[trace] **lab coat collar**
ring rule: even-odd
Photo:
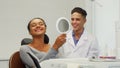
[[[85,28],[83,32],[83,33],[80,38],[77,44],[75,46],[74,41],[72,35],[72,29],[67,35],[67,39],[69,43],[71,43],[74,48],[79,46],[83,44],[84,42],[88,41],[88,37],[87,34],[88,34]]]
[[[80,46],[84,44],[84,43],[88,41],[88,34],[86,30],[84,30],[83,33],[80,38],[77,44],[76,45],[76,46]]]

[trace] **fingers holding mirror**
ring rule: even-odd
[[[55,43],[54,43],[53,47],[55,50],[59,50],[57,49],[62,46],[66,41],[66,34],[63,34],[59,35],[56,39]]]

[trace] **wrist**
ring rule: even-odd
[[[53,45],[53,50],[54,48],[57,52],[59,47],[57,45]]]

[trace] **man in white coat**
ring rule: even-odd
[[[79,7],[75,7],[71,12],[71,24],[73,29],[69,32],[68,32],[66,36],[68,37],[66,37],[66,41],[58,50],[58,55],[57,55],[58,57],[69,58],[87,58],[98,57],[99,55],[99,50],[98,43],[96,39],[93,35],[89,34],[84,27],[84,25],[86,21],[87,12],[83,9]]]

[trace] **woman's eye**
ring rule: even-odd
[[[35,24],[30,25],[33,27],[34,27],[37,25]]]
[[[79,21],[81,20],[77,18],[76,20]]]
[[[41,24],[39,25],[43,25],[45,24]]]

